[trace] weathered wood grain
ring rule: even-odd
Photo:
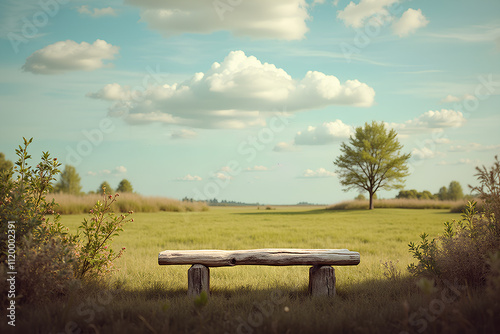
[[[332,297],[336,295],[335,285],[336,281],[334,268],[330,266],[312,266],[309,271],[309,294],[313,296],[328,296]]]
[[[324,266],[334,265],[338,266],[343,265],[357,265],[360,261],[360,256],[358,252],[353,252],[346,249],[255,249],[253,250],[167,250],[159,253],[158,262],[161,265],[175,265],[200,264],[209,267],[236,266],[237,265],[258,265],[281,266],[301,265]]]
[[[209,296],[210,292],[210,271],[208,267],[198,264],[194,264],[188,271],[188,296],[195,296],[199,295],[204,290]]]

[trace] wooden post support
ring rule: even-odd
[[[210,273],[209,268],[203,265],[199,264],[194,264],[188,271],[188,296],[195,296],[199,295],[204,290],[209,296],[210,292]]]
[[[335,296],[336,293],[335,288],[335,283],[336,281],[334,268],[330,266],[320,266],[316,265],[311,267],[309,271],[309,293],[313,296]]]

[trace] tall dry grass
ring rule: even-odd
[[[462,207],[466,204],[463,200],[457,201],[424,200],[412,199],[378,199],[374,201],[374,208],[393,208],[416,209],[451,209],[458,206]],[[369,208],[369,200],[351,200],[349,201],[344,201],[327,207],[328,210],[361,210]]]
[[[138,212],[161,212],[159,211],[176,212],[203,211],[209,210],[205,202],[188,202],[164,197],[142,196],[138,194],[128,193],[123,193],[118,197],[118,201],[114,203],[112,207],[113,211],[122,213],[131,211]],[[98,200],[102,200],[102,195],[94,194],[81,195],[59,194],[49,194],[46,201],[54,201],[59,204],[57,211],[62,214],[71,214],[88,213]]]

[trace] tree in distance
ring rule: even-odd
[[[80,177],[76,171],[75,167],[70,165],[66,165],[62,173],[61,174],[59,182],[54,186],[54,192],[60,192],[69,194],[80,195],[81,192]]]
[[[112,194],[114,191],[112,187],[111,187],[107,181],[103,181],[97,190],[96,193],[101,195],[104,194],[104,190],[102,189],[105,189],[105,193],[108,194]]]
[[[9,170],[13,167],[13,163],[9,160],[5,159],[5,157],[4,153],[0,152],[0,173],[4,171],[8,171]]]
[[[117,192],[128,193],[132,193],[133,191],[132,185],[131,184],[127,179],[123,179],[119,184],[117,190]]]
[[[406,164],[411,155],[399,153],[403,146],[398,141],[395,129],[387,130],[383,122],[378,123],[374,120],[371,124],[365,123],[364,127],[357,127],[354,136],[351,136],[348,144],[344,143],[341,144],[341,150],[342,154],[334,161],[341,185],[346,187],[342,190],[347,191],[353,189],[361,191],[366,190],[369,195],[369,210],[373,209],[374,205],[373,201],[375,193],[380,189],[389,190],[403,188],[404,178],[409,175],[408,168]]]
[[[463,199],[464,196],[462,188],[459,182],[455,181],[451,181],[448,188],[447,199],[449,200],[453,200],[457,201],[458,200]]]

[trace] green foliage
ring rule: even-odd
[[[8,171],[13,167],[13,163],[9,160],[6,160],[5,157],[4,153],[0,152],[0,173],[2,173],[4,171]]]
[[[412,263],[408,267],[409,272],[415,275],[427,274],[434,275],[439,275],[439,269],[437,268],[436,259],[437,245],[435,239],[430,240],[428,239],[429,235],[425,233],[420,235],[421,239],[420,244],[415,245],[412,241],[408,244],[409,250],[413,257],[418,260],[418,264],[416,265]]]
[[[24,146],[19,146],[16,150],[16,154],[18,158],[14,168],[0,173],[0,218],[1,226],[0,255],[5,253],[6,248],[7,230],[7,221],[16,221],[16,242],[20,243],[23,238],[32,232],[44,222],[45,226],[50,226],[50,217],[46,214],[53,214],[56,206],[55,201],[49,202],[46,201],[46,195],[52,188],[51,183],[59,172],[58,168],[60,165],[55,157],[53,160],[48,152],[43,152],[41,160],[35,168],[29,166],[28,161],[32,158],[28,153],[28,146],[32,143],[32,138],[28,140],[24,138]],[[59,217],[56,214],[53,219],[57,221]],[[39,234],[44,235],[40,230]]]
[[[450,200],[458,200],[463,199],[464,196],[462,188],[459,182],[455,181],[451,181],[449,186],[448,189],[447,199]]]
[[[420,274],[429,275],[435,278],[452,280],[457,279],[464,280],[471,286],[483,285],[492,271],[488,262],[491,257],[500,247],[500,190],[500,163],[497,158],[491,170],[485,167],[477,168],[476,176],[481,185],[472,189],[480,194],[478,195],[483,202],[485,212],[478,212],[475,201],[469,201],[464,210],[461,219],[444,223],[444,234],[438,238],[429,242],[425,233],[423,235],[421,245],[416,246],[412,243],[408,244],[410,251],[418,261],[417,265],[412,264],[407,268],[414,274]],[[461,194],[461,188],[457,181],[449,184],[453,194]]]
[[[127,179],[123,179],[119,184],[117,190],[117,192],[122,193],[131,193],[133,192],[133,188],[131,184]]]
[[[76,171],[75,167],[70,165],[66,165],[62,173],[61,174],[59,182],[54,186],[54,191],[58,193],[60,192],[64,193],[77,195],[81,194],[80,177]]]
[[[15,261],[17,296],[27,302],[47,300],[62,294],[67,294],[71,288],[79,285],[83,277],[97,277],[110,270],[113,260],[120,256],[124,249],[117,254],[110,249],[108,244],[119,232],[126,216],[115,217],[107,213],[110,205],[116,200],[109,198],[95,204],[95,212],[90,221],[84,221],[80,228],[84,231],[83,237],[69,233],[68,229],[60,223],[60,215],[55,212],[56,204],[54,200],[48,202],[45,197],[52,189],[52,183],[59,172],[57,158],[52,159],[48,152],[43,152],[41,160],[35,168],[29,166],[28,146],[33,142],[24,138],[24,145],[15,150],[19,160],[11,170],[0,173],[0,202],[1,236],[0,281],[5,282],[7,273],[7,233],[15,232]],[[12,254],[9,247],[8,255]]]
[[[439,198],[438,199],[443,201],[445,200],[448,200],[448,191],[446,187],[444,186],[440,188],[438,193],[435,195]]]
[[[102,182],[98,189],[96,191],[97,194],[105,195],[106,194],[113,194],[114,192],[113,188],[111,187],[107,181],[103,181],[105,182]]]
[[[111,212],[111,206],[116,200],[118,193],[114,196],[110,195],[104,195],[104,201],[98,201],[90,212],[90,219],[85,219],[79,228],[83,233],[83,238],[82,243],[78,250],[78,255],[79,259],[77,267],[75,269],[75,273],[78,278],[96,278],[110,272],[114,260],[120,257],[126,248],[122,248],[119,252],[115,252],[109,245],[113,238],[121,232],[123,224],[134,219],[127,219],[128,215],[133,213],[123,214],[118,216]]]
[[[338,173],[340,182],[345,191],[353,189],[360,191],[368,191],[370,202],[370,209],[373,209],[373,195],[380,189],[388,190],[401,188],[405,177],[409,175],[406,163],[411,154],[399,154],[402,147],[397,138],[397,132],[393,129],[387,130],[383,122],[378,123],[374,121],[370,124],[366,123],[364,127],[357,127],[354,137],[351,136],[348,144],[342,142],[341,147],[342,154],[333,162],[337,168],[336,172]]]
[[[419,192],[417,190],[413,189],[411,190],[401,190],[396,197],[398,199],[410,199],[427,200],[431,200],[435,199],[435,197],[430,191],[426,190]]]
[[[361,194],[357,194],[359,195],[355,197],[355,200],[359,200],[362,201],[366,200],[366,198],[363,194],[359,193]]]

